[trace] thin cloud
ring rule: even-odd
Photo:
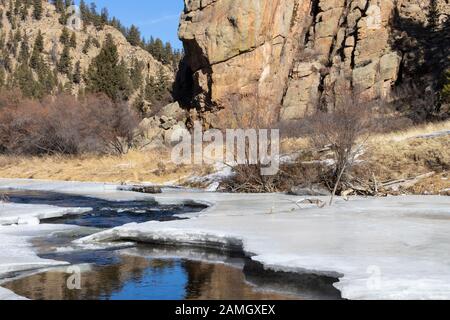
[[[164,22],[176,19],[179,19],[180,15],[181,14],[171,14],[173,15],[168,15],[164,16],[154,19],[142,21],[138,23],[138,25],[143,26],[158,24]]]

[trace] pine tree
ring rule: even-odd
[[[38,51],[40,53],[42,53],[44,49],[44,40],[42,35],[41,30],[39,30],[35,40],[34,47],[34,49]]]
[[[431,31],[437,31],[437,30],[439,26],[439,15],[438,4],[437,0],[431,0],[430,3],[430,8],[428,14],[428,19],[429,27]]]
[[[101,16],[100,19],[102,26],[103,26],[109,23],[109,13],[107,9],[108,8],[103,8],[101,12]]]
[[[81,66],[80,61],[77,61],[76,65],[75,63],[75,67],[73,77],[73,82],[76,84],[80,84],[81,82],[82,77],[81,70]]]
[[[28,16],[28,12],[29,6],[27,2],[25,1],[26,2],[22,4],[20,8],[20,16],[22,21],[25,21]]]
[[[129,30],[126,38],[131,45],[136,46],[140,46],[141,44],[141,35],[139,29],[134,25],[132,25]]]
[[[39,69],[41,63],[43,63],[43,58],[42,60],[41,53],[43,52],[44,48],[44,42],[42,34],[40,30],[39,30],[34,43],[33,50],[30,61],[30,65],[32,69],[36,70]]]
[[[82,50],[83,53],[86,54],[88,53],[92,43],[92,38],[90,35],[86,40]]]
[[[71,48],[76,48],[77,46],[77,41],[76,34],[77,33],[73,32],[70,38],[69,44]]]
[[[31,70],[26,63],[20,63],[16,69],[13,76],[13,80],[14,86],[18,87],[21,91],[25,97],[33,98],[38,96],[38,83],[34,80],[32,71]]]
[[[30,67],[35,70],[39,68],[41,61],[41,56],[39,52],[35,47],[33,50],[30,60]]]
[[[71,40],[71,36],[67,27],[64,27],[62,31],[60,36],[60,40],[61,44],[65,45],[69,44],[70,40]]]
[[[94,58],[89,67],[87,77],[88,87],[88,91],[94,93],[103,93],[115,101],[122,99],[126,99],[129,95],[128,89],[129,87],[129,77],[124,62],[119,61],[118,51],[111,34],[108,34],[105,42],[98,56]]]
[[[142,86],[143,80],[143,75],[144,67],[145,67],[144,63],[140,61],[136,58],[134,58],[132,64],[132,68],[130,73],[131,75],[131,79],[132,85],[134,90],[136,90]]]
[[[85,24],[89,24],[90,22],[89,18],[90,14],[89,9],[86,4],[84,0],[81,0],[79,6],[80,10],[81,18]]]
[[[56,11],[56,12],[60,14],[65,13],[65,9],[64,2],[63,0],[53,0],[53,4],[55,5]]]
[[[33,0],[33,17],[37,20],[41,20],[43,11],[42,2],[42,0]]]
[[[19,56],[18,58],[18,62],[21,63],[28,64],[28,61],[30,57],[29,51],[29,47],[28,38],[29,37],[25,36],[21,43]]]
[[[71,71],[72,63],[70,53],[70,47],[67,45],[65,45],[57,66],[58,71],[63,74],[70,75]]]

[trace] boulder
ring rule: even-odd
[[[177,101],[173,103],[169,104],[162,108],[160,112],[159,111],[158,116],[163,117],[172,118],[178,120],[182,120],[186,119],[186,111],[180,107],[180,105]]]

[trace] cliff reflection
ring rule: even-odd
[[[81,274],[81,290],[68,290],[67,285],[67,280],[71,275],[60,270],[41,273],[18,279],[2,285],[18,294],[34,300],[105,300],[116,299],[120,300],[189,299],[235,299],[239,300],[254,299],[287,299],[295,297],[273,293],[260,292],[246,282],[242,270],[222,264],[215,264],[186,260],[173,259],[167,260],[149,259],[136,256],[121,255],[118,263],[104,266],[96,266]]]

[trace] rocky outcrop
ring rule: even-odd
[[[394,85],[404,79],[408,71],[407,60],[417,58],[419,48],[406,48],[398,43],[403,39],[417,36],[416,32],[426,34],[430,0],[239,0],[185,0],[185,11],[181,19],[179,35],[184,44],[186,56],[178,78],[177,89],[181,103],[187,107],[195,109],[193,115],[208,121],[208,114],[217,112],[231,95],[240,94],[243,104],[246,96],[255,95],[267,101],[271,108],[277,108],[279,120],[293,120],[301,118],[318,107],[331,108],[339,96],[348,89],[360,92],[369,99],[389,95]],[[444,0],[437,0],[439,12],[450,13],[449,4]]]
[[[186,111],[181,108],[178,102],[175,103],[169,104],[163,108],[154,116],[150,118],[144,118],[139,125],[139,127],[135,135],[135,139],[134,143],[137,148],[144,150],[148,150],[173,144],[172,137],[175,132],[181,130],[186,130]]]

